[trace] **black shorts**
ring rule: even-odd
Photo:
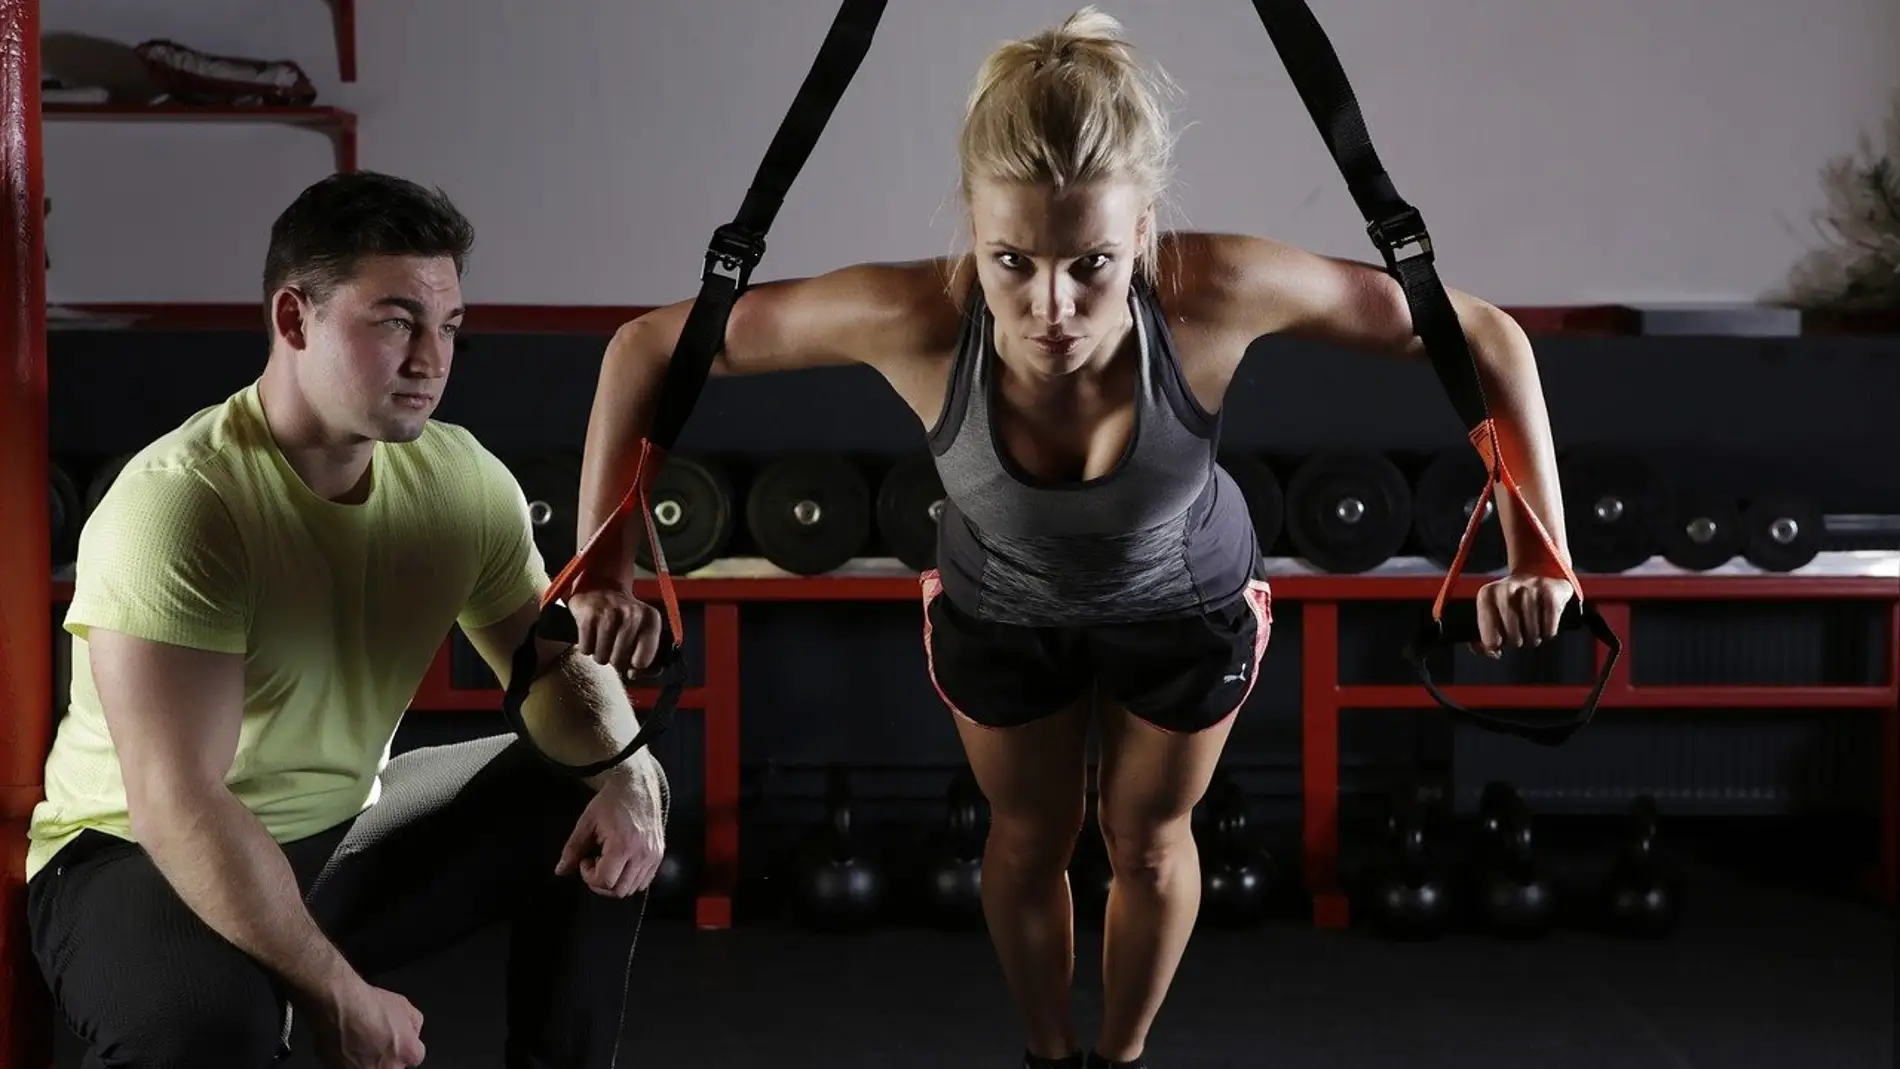
[[[1251,580],[1242,597],[1206,614],[1141,622],[1070,627],[1032,627],[981,621],[956,607],[943,594],[937,571],[923,573],[924,639],[929,670],[938,693],[954,713],[981,725],[999,728],[1023,725],[1056,713],[1099,686],[1101,696],[1115,700],[1144,721],[1167,731],[1190,733],[1213,727],[1237,711],[1252,691],[1271,632],[1271,594],[1265,579]]]

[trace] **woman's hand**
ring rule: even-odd
[[[567,599],[567,606],[575,618],[579,636],[578,651],[603,665],[610,665],[622,676],[641,671],[653,662],[659,651],[663,617],[659,610],[618,589],[596,588],[575,593]]]
[[[1487,584],[1480,589],[1476,601],[1480,640],[1469,648],[1474,652],[1496,658],[1507,648],[1536,647],[1557,634],[1563,612],[1576,593],[1567,579],[1542,576],[1513,574]]]

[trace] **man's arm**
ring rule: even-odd
[[[364,982],[311,918],[285,855],[260,822],[227,788],[224,781],[235,753],[243,710],[242,655],[191,649],[93,627],[88,636],[89,661],[96,688],[122,767],[133,834],[183,901],[214,930],[282,978],[306,1000],[334,1005]]]
[[[237,524],[215,488],[191,469],[125,470],[89,518],[80,539],[75,590],[65,626],[86,642],[87,662],[124,781],[131,832],[184,902],[216,932],[283,978],[306,1004],[328,1006],[367,987],[307,913],[288,860],[261,823],[225,786],[238,744],[245,699],[243,665],[249,629],[249,588]]]
[[[571,764],[584,764],[614,756],[638,733],[638,723],[625,689],[612,668],[580,654],[567,644],[538,640],[539,663],[546,668],[523,706],[523,716],[535,744],[555,759]],[[493,624],[463,629],[470,641],[505,688],[512,674],[512,658],[540,613],[538,595]],[[617,777],[654,775],[652,752],[644,748],[624,763],[584,780],[597,790]]]

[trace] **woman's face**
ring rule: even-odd
[[[1128,322],[1127,298],[1138,252],[1143,249],[1151,219],[1148,199],[1133,182],[1107,181],[1061,189],[1042,185],[976,180],[968,198],[977,271],[987,305],[997,321],[997,343],[1008,358],[1042,374],[1059,375],[1087,366],[1103,342],[1118,339]]]

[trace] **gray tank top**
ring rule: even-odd
[[[1151,289],[1138,278],[1129,295],[1138,343],[1136,410],[1131,442],[1113,469],[1096,479],[1050,483],[1036,481],[1008,456],[990,414],[996,402],[994,324],[978,286],[973,288],[943,411],[927,437],[946,495],[939,521],[938,566],[945,596],[958,608],[982,620],[1029,626],[1100,624],[1201,614],[1238,598],[1258,571],[1259,555],[1248,509],[1236,482],[1216,463],[1221,418],[1206,411],[1188,390],[1165,321]]]

